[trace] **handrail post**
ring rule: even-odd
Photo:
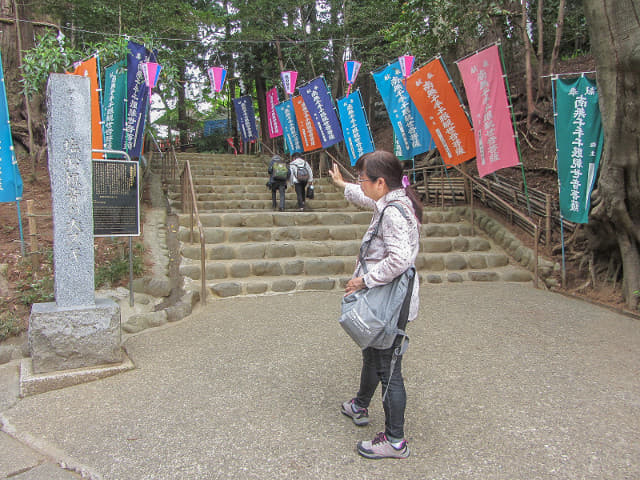
[[[550,194],[546,193],[545,196],[545,246],[546,244],[549,248],[551,244],[551,205]]]
[[[539,218],[538,223],[535,227],[534,252],[534,287],[538,289],[538,256],[539,240],[539,236],[541,225],[541,221]]]
[[[444,180],[445,174],[444,169],[444,165],[442,165],[440,171],[441,169],[441,207],[443,211],[445,206],[444,192],[445,184]]]
[[[471,222],[471,236],[475,236],[474,214],[474,194],[473,190],[474,188],[473,181],[470,181],[470,200]]]

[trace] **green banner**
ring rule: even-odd
[[[105,69],[105,87],[103,99],[103,107],[102,116],[104,123],[103,127],[104,137],[104,148],[112,150],[124,150],[124,133],[123,129],[124,125],[124,117],[126,110],[126,105],[125,101],[127,92],[127,85],[126,60],[122,60],[110,66]],[[114,155],[108,155],[107,158],[114,158],[118,159],[122,156]]]
[[[595,182],[603,145],[603,132],[600,112],[598,104],[598,94],[595,82],[583,76],[575,79],[555,79],[556,107],[555,128],[560,194],[560,210],[565,219],[575,223],[587,223],[590,205],[590,196]]]

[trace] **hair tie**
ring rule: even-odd
[[[402,184],[405,189],[410,186],[410,182],[407,176],[405,174],[402,178]]]

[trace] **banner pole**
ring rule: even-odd
[[[560,178],[558,175],[557,181],[558,185],[559,197],[560,230],[561,234],[562,269],[562,287],[566,289],[566,259],[564,237],[564,223],[560,201]],[[552,103],[554,118],[554,132],[557,115],[556,102],[555,80],[559,77],[555,76],[551,78],[552,96]],[[556,163],[558,158],[558,139],[556,135],[555,141],[556,143]],[[556,173],[557,171],[557,164],[556,166]]]
[[[20,239],[21,245],[21,255],[24,259],[25,255],[25,247],[24,242],[23,227],[21,218],[20,201],[16,199],[17,212],[19,228]]]
[[[468,110],[464,104],[460,93],[455,83],[452,78],[450,73],[445,63],[440,55],[437,58],[442,66],[449,80],[450,85],[451,84],[458,99],[459,103],[469,122],[472,126],[472,120],[470,114]]]
[[[104,124],[105,126],[103,111],[104,104],[103,93],[103,86],[102,82],[101,73],[100,62],[98,53],[96,52],[95,57],[96,55],[97,71],[98,87],[100,108],[100,112],[102,116],[100,123],[102,127],[102,132],[103,146],[105,143],[105,133]]]
[[[508,79],[505,72],[506,72],[504,58],[501,46],[501,43],[498,43],[498,48],[500,53],[500,57],[503,71],[503,76],[507,91],[508,100],[511,113],[514,136],[516,143],[522,175],[527,205],[528,214],[531,216],[532,215],[531,210],[530,201],[523,163],[522,162],[522,157],[520,147],[519,139],[517,133],[517,128],[512,104],[511,99],[510,89]]]

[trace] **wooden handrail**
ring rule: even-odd
[[[206,304],[206,271],[205,248],[205,239],[203,227],[198,213],[197,200],[191,172],[189,160],[185,160],[185,164],[182,172],[180,176],[181,180],[181,200],[183,213],[189,213],[190,215],[190,243],[194,243],[193,235],[194,219],[194,213],[196,223],[199,231],[201,251],[200,253],[201,259],[201,293],[200,295],[203,305]],[[187,204],[190,210],[187,212]]]
[[[327,151],[324,152],[332,159],[334,163],[338,165],[340,169],[348,175],[352,180],[356,180],[356,176],[350,171],[337,159]]]
[[[520,223],[528,227],[531,232],[524,228],[527,233],[531,233],[534,241],[534,255],[535,259],[534,272],[534,285],[537,289],[538,283],[538,253],[541,228],[540,221],[536,223],[526,214],[515,208],[475,178],[464,171],[457,166],[449,166],[460,174],[460,177],[456,176],[455,178],[462,178],[470,182],[471,189],[469,202],[471,211],[471,221],[472,231],[474,228],[474,190],[482,193],[484,197],[488,197],[506,210],[511,218],[518,218]],[[428,176],[427,171],[432,170],[441,171],[445,168],[442,164],[438,166],[424,167],[420,167],[404,170],[405,175],[409,175],[415,172],[422,172],[422,180],[412,184],[414,185],[423,185],[427,187]],[[444,172],[441,173],[441,184],[440,191],[442,199],[442,205],[444,208],[444,193],[445,187]],[[455,200],[452,186],[452,198]],[[429,194],[428,189],[425,188],[427,196]]]
[[[480,183],[475,178],[456,166],[451,166],[454,168],[463,176],[471,182],[471,196],[473,197],[474,186],[476,187],[486,195],[490,197],[513,215],[519,218],[521,222],[529,225],[533,231],[535,264],[534,265],[534,286],[538,288],[538,254],[540,225],[536,223],[524,213],[514,208],[507,202],[502,199],[497,195]],[[473,210],[472,212],[472,219],[473,217]]]

